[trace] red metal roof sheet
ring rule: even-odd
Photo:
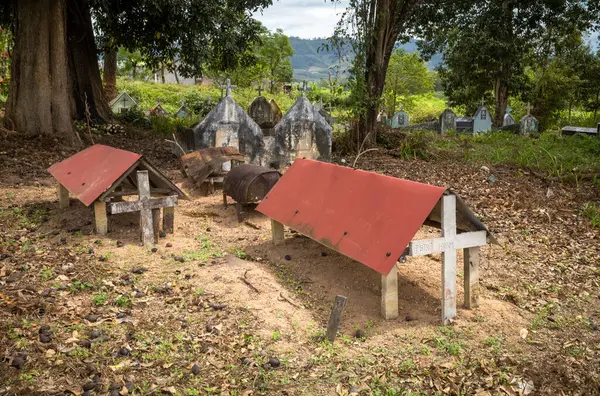
[[[300,232],[321,243],[383,274],[388,274],[421,226],[444,192],[445,188],[424,184],[312,160],[297,159],[259,205],[257,210],[271,218]]]
[[[66,189],[88,207],[92,203],[115,182],[118,178],[135,164],[141,158],[139,154],[103,145],[96,144],[52,166],[48,170]]]

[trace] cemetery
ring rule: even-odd
[[[428,0],[417,5],[410,2],[349,2],[337,25],[327,16],[334,4],[267,2],[146,2],[8,2],[0,19],[0,390],[0,395],[236,395],[600,395],[600,307],[600,84],[600,54],[595,54],[596,5],[584,2],[559,8],[550,1],[514,3],[513,15],[495,3],[459,2],[450,6]],[[588,27],[567,34],[556,25]]]

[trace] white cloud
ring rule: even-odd
[[[268,29],[273,30],[281,27],[286,35],[304,38],[327,37],[331,36],[341,14],[345,9],[349,0],[344,0],[337,2],[332,2],[328,0],[275,0],[272,6],[268,7],[262,14],[258,13],[254,14],[255,18],[263,23]]]

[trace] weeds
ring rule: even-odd
[[[92,297],[92,301],[96,306],[100,306],[104,305],[108,298],[107,294],[102,292],[97,294]]]
[[[95,285],[89,282],[84,282],[77,280],[72,283],[69,289],[72,293],[82,292],[89,288],[91,288]]]
[[[582,215],[590,221],[592,227],[600,227],[600,203],[596,202],[586,202],[583,209]]]

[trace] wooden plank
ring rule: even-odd
[[[388,275],[381,275],[382,282],[381,297],[381,313],[385,320],[392,320],[397,318],[399,314],[398,301],[398,294],[397,265],[394,266]]]
[[[415,240],[410,242],[409,247],[409,256],[420,256],[443,252],[452,249],[456,250],[478,246],[482,246],[486,244],[487,235],[487,231],[475,231],[456,235],[454,239],[442,238],[438,238],[423,240]]]
[[[447,250],[442,253],[442,323],[447,324],[450,320],[456,316],[456,250],[452,248]],[[456,197],[450,194],[442,196],[442,217],[441,221],[442,227],[442,237],[450,239],[454,239],[456,235]]]
[[[329,320],[326,333],[326,338],[332,343],[333,343],[337,335],[343,312],[347,301],[347,297],[343,296],[337,295],[334,300],[331,314]]]
[[[63,209],[68,208],[70,203],[69,198],[69,191],[63,185],[59,183],[58,186],[58,197],[59,205],[60,209]]]
[[[130,177],[131,173],[137,168],[139,164],[141,159],[137,161],[124,173],[97,199],[100,200],[105,200],[106,197],[111,193],[116,190],[116,189],[125,179]]]
[[[139,201],[124,201],[122,202],[113,202],[109,204],[109,209],[111,214],[117,214],[133,212],[140,211],[142,207],[142,203]]]
[[[136,195],[138,194],[138,191],[133,189],[126,189],[119,191],[115,191],[111,193],[106,195],[107,199],[109,197],[118,197]],[[173,192],[173,190],[164,188],[151,188],[151,194],[169,194]]]
[[[172,196],[165,197],[159,198],[151,198],[146,200],[144,204],[140,201],[115,202],[109,204],[110,214],[118,214],[139,211],[143,209],[158,209],[168,207],[172,207],[177,206],[178,202],[178,198],[177,194]]]
[[[466,308],[470,309],[478,306],[479,296],[480,292],[479,285],[479,271],[480,249],[479,247],[472,247],[464,249],[464,304]]]
[[[228,205],[227,199],[227,195],[225,191],[223,191],[223,204],[226,209]]]
[[[147,170],[137,171],[137,181],[139,192],[139,201],[141,205],[140,216],[140,221],[141,237],[143,245],[147,247],[152,247],[154,244],[154,231],[152,214],[152,210],[147,205],[150,198],[150,190],[149,179]]]
[[[158,243],[160,230],[160,209],[152,209],[152,222],[153,226],[154,244]]]
[[[283,224],[271,219],[271,223],[272,239],[274,244],[277,245],[283,244],[285,240],[284,233],[284,229]]]
[[[102,235],[106,235],[108,231],[108,221],[106,209],[106,201],[94,201],[94,210],[96,226],[96,230],[97,234]]]
[[[157,198],[151,198],[147,201],[146,208],[151,209],[157,209],[167,207],[174,207],[178,205],[178,201],[179,197],[176,195],[170,195],[172,196]]]
[[[174,207],[167,207],[163,208],[163,232],[167,233],[168,234],[172,234],[174,231]]]

